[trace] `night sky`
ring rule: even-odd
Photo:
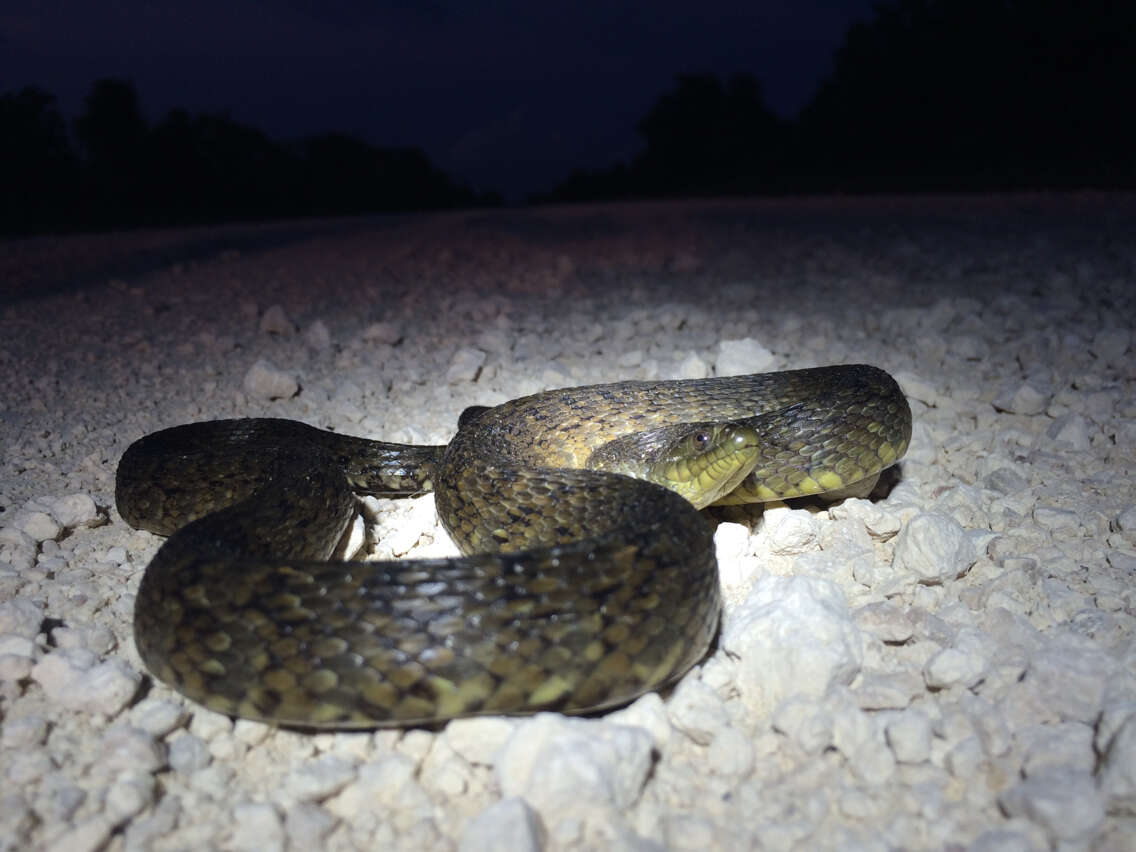
[[[147,120],[157,122],[172,107],[223,112],[280,140],[326,131],[351,132],[378,146],[421,146],[436,165],[477,190],[496,189],[512,199],[553,186],[573,168],[601,168],[630,157],[641,147],[635,124],[681,72],[750,73],[762,83],[769,106],[791,118],[813,94],[850,22],[870,17],[873,0],[698,0],[612,0],[587,4],[574,0],[511,0],[495,3],[454,0],[103,0],[44,0],[0,13],[0,92],[35,85],[56,95],[67,120],[77,114],[93,80],[110,76],[128,79],[136,85]]]

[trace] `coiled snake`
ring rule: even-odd
[[[868,483],[904,454],[911,436],[910,408],[894,380],[878,368],[855,365],[699,380],[619,383],[550,391],[464,414],[455,437],[445,446],[405,446],[344,436],[283,419],[213,421],[177,427],[146,436],[128,447],[117,468],[116,506],[127,523],[169,536],[146,568],[135,604],[134,633],[141,659],[154,675],[192,699],[220,712],[282,724],[344,728],[433,722],[463,715],[554,710],[581,712],[611,707],[674,680],[704,655],[717,629],[720,601],[711,525],[696,510],[713,502],[751,502],[801,496]],[[389,562],[329,561],[355,512],[355,493],[398,494],[433,490],[443,525],[467,557]]]

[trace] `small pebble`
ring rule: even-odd
[[[28,747],[41,744],[47,735],[48,727],[46,719],[41,716],[27,716],[16,718],[6,718],[0,732],[0,746],[6,749]]]
[[[501,748],[512,734],[516,726],[515,720],[501,717],[484,716],[461,719],[456,719],[448,723],[443,733],[443,737],[451,749],[470,763],[491,766]]]
[[[626,807],[638,797],[652,763],[651,754],[653,746],[650,735],[638,728],[612,725],[599,721],[564,718],[549,714],[540,714],[521,723],[505,744],[495,766],[496,777],[504,797],[521,796],[541,813],[550,812],[571,802],[589,801]]]
[[[458,847],[459,852],[494,852],[505,849],[521,852],[537,852],[544,848],[545,832],[540,818],[522,798],[504,798],[482,812],[465,829]]]
[[[294,376],[276,367],[264,359],[256,361],[244,376],[243,389],[252,397],[265,400],[288,399],[295,396],[299,390],[299,386]]]
[[[286,839],[283,824],[280,815],[274,806],[268,803],[250,803],[237,804],[233,809],[233,832],[229,845],[231,849],[252,852],[273,852],[284,849]]]
[[[69,280],[142,253],[175,259],[109,283],[34,294],[0,309],[0,707],[0,762],[9,788],[0,793],[0,847],[16,849],[590,849],[1133,849],[1136,679],[1131,664],[1136,556],[1136,502],[1126,464],[1136,441],[1132,380],[1131,211],[1110,195],[776,200],[459,212],[338,229],[277,242],[271,223],[255,226],[256,250],[179,262],[182,228],[23,240],[14,273]],[[548,387],[623,380],[690,378],[848,362],[878,364],[897,378],[914,412],[910,449],[867,499],[711,509],[723,596],[720,637],[708,655],[674,684],[588,718],[482,716],[428,729],[317,733],[231,719],[179,696],[141,667],[131,629],[138,583],[162,538],[128,528],[114,508],[115,466],[130,441],[164,426],[223,417],[287,417],[380,440],[444,445],[466,406],[493,405]],[[360,559],[447,557],[455,553],[430,497],[368,501],[356,529]],[[651,595],[640,590],[619,605],[651,607]],[[509,640],[519,659],[548,650]]]
[[[283,789],[292,798],[300,802],[318,802],[336,793],[356,778],[356,768],[349,762],[332,755],[325,755],[306,763],[291,772],[284,781]]]
[[[370,324],[363,330],[362,337],[366,342],[394,345],[402,339],[403,334],[393,322],[381,321]]]
[[[885,729],[887,742],[898,762],[916,764],[929,760],[933,733],[930,720],[924,712],[915,708],[908,708],[889,721]]]
[[[92,497],[85,493],[75,493],[58,498],[51,502],[51,508],[52,514],[61,526],[67,529],[74,529],[80,527],[92,527],[97,525],[100,519],[97,507]]]
[[[278,303],[266,309],[260,320],[259,327],[262,334],[289,335],[295,332],[295,326],[284,310]]]
[[[1136,814],[1136,711],[1134,711],[1108,742],[1107,746],[1101,761],[1099,777],[1101,793],[1107,798],[1110,812],[1131,815]]]
[[[474,381],[486,358],[486,354],[480,350],[469,348],[461,348],[453,355],[445,375],[445,381],[450,384],[455,384]]]
[[[1024,780],[999,795],[999,803],[1008,815],[1025,817],[1043,828],[1049,835],[1066,842],[1076,842],[1092,836],[1100,827],[1105,818],[1104,799],[1091,782],[1090,774],[1068,769],[1055,769]]]
[[[23,597],[15,597],[9,600],[0,602],[0,634],[12,634],[30,639],[34,639],[38,633],[44,618],[44,608],[43,603]]]
[[[938,584],[948,582],[962,575],[976,561],[977,553],[974,545],[958,522],[946,515],[935,513],[923,513],[913,518],[903,526],[897,539],[893,564],[897,571],[909,574],[921,582],[929,584]]]
[[[336,827],[338,820],[323,808],[312,803],[302,802],[289,808],[285,817],[285,832],[291,845],[298,849],[323,849],[327,837]]]
[[[684,678],[675,690],[667,706],[671,724],[698,745],[706,745],[710,743],[716,731],[728,721],[728,715],[721,699],[714,690],[700,681],[692,678]]]
[[[198,737],[188,733],[172,739],[169,746],[168,761],[170,766],[174,771],[184,773],[193,773],[208,766],[212,759],[208,745]]]
[[[130,715],[131,723],[136,727],[155,737],[163,737],[183,724],[188,714],[183,706],[176,702],[163,699],[147,698],[140,702],[131,709]]]
[[[724,340],[719,343],[714,365],[716,375],[721,376],[743,375],[765,371],[772,368],[774,361],[774,355],[753,337],[734,340]]]
[[[101,742],[102,750],[101,761],[106,767],[151,772],[159,769],[167,764],[167,752],[165,747],[146,732],[128,725],[116,724],[106,731]]]

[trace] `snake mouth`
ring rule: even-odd
[[[688,434],[675,441],[666,457],[657,463],[650,479],[682,495],[698,509],[706,507],[732,491],[751,472],[759,458],[759,435],[752,427],[737,422],[711,425],[695,425]]]
[[[673,424],[620,436],[593,451],[586,464],[586,468],[622,474],[654,483],[677,493],[699,509],[711,504],[730,492],[752,471],[759,459],[759,434],[753,427],[741,421]]]

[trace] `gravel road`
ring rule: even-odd
[[[1132,850],[1136,839],[1136,197],[1069,195],[689,202],[497,211],[0,241],[0,850],[349,849],[572,850],[811,849]],[[713,652],[674,688],[598,718],[474,718],[431,730],[315,734],[232,720],[190,704],[144,672],[131,639],[136,584],[161,539],[128,527],[113,508],[114,465],[129,442],[158,428],[206,418],[271,415],[388,441],[445,443],[463,409],[553,387],[623,379],[696,377],[856,362],[876,364],[897,376],[916,421],[909,455],[867,500],[712,511],[726,610]],[[373,559],[454,554],[428,496],[362,504]]]

